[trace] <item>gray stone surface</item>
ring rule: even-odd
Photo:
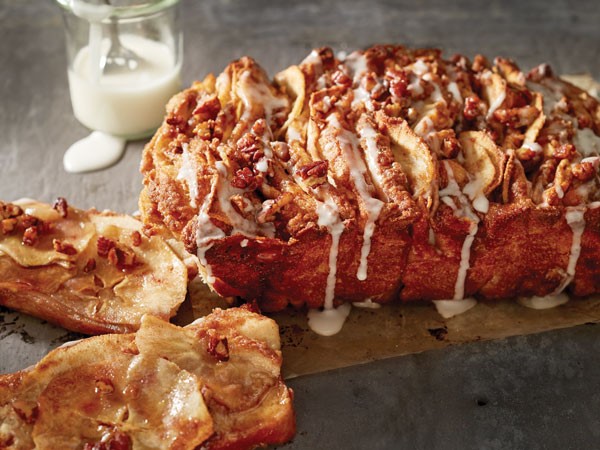
[[[600,435],[600,372],[598,366],[600,327],[584,326],[571,329],[489,343],[478,343],[292,380],[296,393],[299,433],[288,449],[337,448],[433,448],[450,449],[561,448],[598,448]],[[186,84],[212,71],[219,72],[231,60],[245,54],[255,57],[271,74],[301,59],[314,46],[331,45],[337,50],[347,50],[380,42],[395,42],[413,46],[440,46],[449,55],[457,51],[470,56],[476,54],[512,56],[525,70],[541,62],[550,62],[558,73],[590,72],[600,79],[600,6],[597,1],[401,1],[338,0],[327,2],[312,1],[184,0],[185,59],[183,73]],[[58,7],[50,0],[0,0],[0,200],[28,196],[51,202],[57,195],[65,196],[75,205],[134,212],[141,181],[138,166],[143,142],[130,143],[123,159],[109,170],[85,175],[67,174],[62,168],[62,153],[73,142],[88,133],[72,116],[68,92],[62,23]],[[0,310],[0,372],[12,371],[37,361],[45,351],[73,337],[68,333],[35,320]]]

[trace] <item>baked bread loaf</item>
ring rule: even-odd
[[[558,294],[566,290],[577,297],[600,292],[600,178],[598,174],[600,145],[600,104],[589,94],[554,76],[546,64],[524,74],[512,61],[498,57],[491,65],[484,57],[443,59],[438,49],[410,50],[400,46],[377,46],[337,58],[328,47],[313,51],[303,62],[276,75],[273,83],[250,57],[231,63],[218,78],[210,76],[170,99],[165,121],[145,149],[141,169],[145,180],[139,206],[148,231],[174,236],[200,257],[203,278],[219,294],[257,300],[264,311],[280,310],[287,305],[317,307],[368,299],[376,302],[451,299],[471,297],[490,299]]]
[[[295,432],[295,418],[292,406],[292,393],[283,383],[280,374],[281,358],[278,328],[274,321],[244,308],[233,308],[226,311],[219,310],[181,329],[153,316],[144,316],[139,330],[134,334],[113,334],[94,337],[68,344],[51,352],[34,367],[18,373],[0,376],[0,448],[13,450],[100,449],[247,449],[262,445],[282,443],[292,438]]]
[[[141,232],[142,224],[131,217],[108,212],[84,211],[70,207],[64,199],[59,199],[54,206],[28,200],[12,203],[0,203],[0,304],[47,320],[71,330],[89,334],[130,332],[137,329],[144,313],[165,319],[172,317],[186,297],[188,274],[187,266],[165,241],[157,237],[148,238]]]

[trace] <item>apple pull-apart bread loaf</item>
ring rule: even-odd
[[[295,433],[295,418],[292,403],[292,391],[285,386],[280,375],[281,357],[278,327],[274,321],[244,308],[232,308],[226,311],[218,310],[182,329],[156,317],[144,316],[138,331],[133,334],[108,334],[70,343],[51,352],[35,366],[18,373],[0,376],[0,448],[9,450],[45,450],[74,449],[95,450],[178,449],[240,450],[289,441]]]
[[[131,332],[138,328],[143,314],[149,314],[165,319],[172,317],[186,297],[188,274],[187,266],[165,241],[158,237],[147,238],[142,232],[142,224],[131,217],[108,212],[84,211],[69,206],[64,198],[59,198],[53,206],[30,200],[8,203],[0,202],[0,304],[47,320],[71,330],[89,334]]]
[[[303,62],[276,75],[273,83],[254,61],[246,57],[230,64],[216,79],[210,76],[174,97],[168,105],[165,121],[145,149],[141,166],[145,184],[140,201],[143,220],[150,231],[174,235],[199,256],[205,281],[220,294],[257,300],[264,310],[279,310],[287,305],[317,307],[347,301],[429,300],[474,297],[490,299],[558,294],[566,290],[577,297],[600,292],[600,188],[599,184],[600,106],[595,98],[555,76],[545,64],[524,75],[512,61],[498,57],[492,66],[484,57],[442,59],[440,50],[410,50],[400,46],[378,46],[340,58],[327,48],[313,51]]]

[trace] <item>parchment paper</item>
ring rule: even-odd
[[[536,333],[590,323],[600,323],[600,295],[582,299],[572,299],[567,304],[548,310],[535,310],[522,306],[513,300],[490,302],[480,302],[467,312],[449,319],[443,319],[432,304],[389,304],[377,309],[370,309],[353,307],[350,315],[341,332],[334,336],[326,337],[317,335],[308,328],[305,311],[289,310],[269,315],[279,323],[284,362],[283,372],[286,379],[308,374],[365,363],[381,359],[426,351],[463,343]],[[195,281],[190,290],[191,309],[186,312],[196,318],[206,315],[214,306],[226,307],[227,303],[199,281]],[[191,321],[187,316],[182,322]]]

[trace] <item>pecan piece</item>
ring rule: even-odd
[[[11,233],[15,228],[17,224],[17,219],[15,218],[7,218],[5,219],[0,221],[0,232],[5,235]]]
[[[35,226],[30,226],[25,229],[22,240],[23,244],[24,244],[28,246],[33,246],[37,243],[39,239],[38,232],[38,228]]]
[[[96,267],[96,262],[94,258],[89,258],[84,267],[83,270],[84,273],[88,273],[95,269]]]
[[[592,161],[583,160],[579,163],[573,165],[571,169],[574,177],[583,182],[591,180],[597,174],[598,161],[597,157]]]
[[[466,97],[463,112],[464,117],[468,120],[474,120],[477,116],[482,114],[482,104],[480,99],[475,95]]]
[[[107,257],[109,263],[114,266],[123,271],[133,268],[137,264],[136,257],[135,253],[130,250],[125,250],[118,247],[114,247],[109,250]]]
[[[237,188],[242,189],[256,190],[262,183],[262,177],[254,174],[247,166],[242,169],[237,170],[235,175],[231,181],[231,185]]]
[[[140,246],[142,242],[142,238],[140,232],[136,230],[135,230],[131,233],[132,245],[136,247]]]
[[[220,337],[213,335],[209,336],[207,351],[209,354],[221,362],[225,362],[229,360],[229,351],[228,342],[226,337]]]
[[[128,435],[117,430],[113,435],[107,438],[103,436],[102,440],[95,443],[88,442],[83,446],[83,450],[130,450],[132,447],[132,442]]]
[[[561,145],[555,149],[554,154],[554,158],[561,160],[565,159],[570,160],[574,158],[576,154],[576,149],[574,145],[568,143]]]
[[[114,248],[116,246],[116,242],[110,239],[103,236],[99,236],[97,240],[97,250],[98,256],[103,257],[107,257],[110,250]]]
[[[62,216],[60,217],[66,218],[68,214],[68,204],[65,198],[61,197],[58,197],[55,202],[54,201],[53,208]]]
[[[314,177],[318,178],[323,177],[327,175],[328,165],[328,161],[318,160],[299,167],[296,172],[298,173],[302,179],[306,179],[310,177]]]
[[[56,239],[53,239],[53,247],[55,251],[71,256],[77,254],[77,251],[74,246],[68,243],[64,243]]]

